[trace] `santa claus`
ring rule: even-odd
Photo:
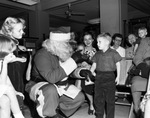
[[[33,65],[31,73],[31,78],[29,82],[26,87],[26,89],[29,93],[30,98],[35,102],[37,103],[36,109],[37,109],[38,114],[42,117],[63,118],[65,118],[71,116],[80,106],[84,101],[84,99],[85,99],[83,94],[78,88],[73,85],[68,84],[68,75],[70,75],[77,67],[77,62],[81,62],[82,58],[77,55],[73,55],[72,56],[73,52],[71,45],[69,43],[70,37],[70,33],[68,28],[64,27],[61,27],[56,30],[50,32],[49,38],[44,41],[41,49],[37,51],[33,59]],[[86,75],[84,72],[87,72],[85,71],[81,74]],[[60,111],[62,112],[60,115]],[[63,113],[64,115],[61,114]]]

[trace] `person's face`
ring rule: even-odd
[[[93,40],[91,35],[85,35],[84,38],[84,44],[87,46],[92,46]]]
[[[17,39],[21,39],[24,33],[23,29],[24,31],[24,29],[23,25],[20,23],[16,24],[15,24],[13,29],[12,32],[12,37]]]
[[[97,45],[99,49],[100,50],[104,50],[107,46],[108,48],[108,41],[102,37],[98,37],[97,40]]]
[[[75,35],[73,31],[71,34],[71,40],[74,40],[75,39]]]
[[[147,34],[147,31],[145,30],[140,30],[139,29],[138,34],[140,38],[145,38]]]
[[[122,41],[122,38],[118,37],[116,37],[113,42],[114,42],[115,47],[116,46],[120,46]]]
[[[132,35],[129,35],[128,38],[128,40],[131,45],[136,41],[136,37]]]
[[[77,51],[81,50],[82,52],[84,50],[84,46],[80,45],[79,45],[77,49]]]

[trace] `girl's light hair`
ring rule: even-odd
[[[8,17],[8,19],[7,17],[3,24],[1,28],[0,33],[5,35],[11,37],[11,33],[13,29],[16,24],[21,23],[25,29],[25,20],[21,18]]]
[[[60,41],[56,41],[49,39],[48,39],[44,41],[42,45],[42,46],[48,50],[48,51],[57,56],[58,56],[61,61],[66,61],[70,56],[71,58],[71,56],[73,52],[73,50],[70,44],[69,43],[69,42]]]
[[[10,38],[3,35],[0,35],[0,52],[4,52],[11,53],[16,49],[16,45],[14,41]]]

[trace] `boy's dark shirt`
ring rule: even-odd
[[[139,45],[142,39],[140,38],[138,38],[134,43],[134,45],[138,44]]]
[[[150,57],[150,37],[145,37],[147,38],[143,38],[140,43],[140,45],[139,45],[135,55],[133,59],[133,63],[137,66],[140,62],[141,64],[145,58]]]
[[[115,71],[116,69],[116,63],[122,60],[121,56],[119,54],[116,50],[110,48],[105,52],[99,51],[93,56],[92,61],[96,63],[97,64],[96,69],[96,71],[100,71],[104,72],[109,71]]]

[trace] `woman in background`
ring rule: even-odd
[[[87,61],[82,62],[80,65],[80,66],[85,68],[90,69],[91,65],[90,61],[93,56],[96,52],[96,50],[93,46],[94,36],[93,32],[85,32],[83,36],[83,38],[84,48],[81,44],[78,48],[82,48],[81,51],[82,49],[82,54],[84,54],[88,55],[89,59],[88,63]],[[85,94],[87,97],[89,101],[89,108],[88,113],[89,115],[93,115],[95,112],[93,100],[94,90],[94,82],[91,81],[90,78],[85,79],[87,80],[77,80],[76,85],[78,88],[82,89]]]

